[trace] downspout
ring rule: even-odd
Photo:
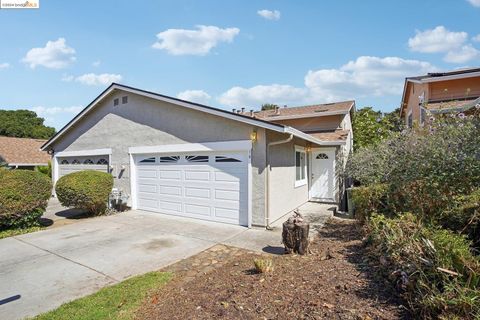
[[[266,182],[266,208],[265,221],[266,229],[268,230],[272,230],[272,227],[270,225],[270,172],[271,168],[270,163],[270,156],[269,158],[270,151],[270,147],[276,145],[287,143],[293,140],[293,134],[289,134],[291,135],[286,139],[267,143],[266,161],[267,165]]]

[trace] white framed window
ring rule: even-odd
[[[407,126],[408,128],[412,128],[413,126],[413,114],[411,109],[407,114]]]
[[[306,153],[305,148],[299,146],[295,146],[295,187],[299,187],[307,184],[307,168]]]

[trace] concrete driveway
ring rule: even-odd
[[[257,232],[261,230],[249,230],[242,227],[175,217],[138,211],[131,211],[117,215],[86,219],[72,224],[33,233],[0,240],[0,320],[20,319],[54,309],[63,303],[92,293],[105,286],[113,284],[131,276],[159,269],[178,260],[194,255],[218,243],[242,242],[241,237],[251,238],[246,232]],[[271,233],[271,241],[279,244],[278,234]],[[263,237],[257,247],[268,245]]]

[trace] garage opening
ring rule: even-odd
[[[189,152],[191,153],[167,154],[150,154],[136,155],[134,158],[136,170],[136,196],[138,209],[174,215],[213,221],[248,226],[248,153]]]
[[[70,173],[76,172],[84,170],[92,170],[104,172],[109,172],[109,155],[101,155],[99,156],[85,156],[59,157],[58,160],[58,178],[59,178]]]

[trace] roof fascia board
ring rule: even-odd
[[[461,79],[475,77],[480,76],[480,72],[474,72],[470,73],[460,74],[455,75],[432,77],[420,80],[412,79],[408,79],[408,81],[419,83],[423,83],[436,82],[451,80]]]

